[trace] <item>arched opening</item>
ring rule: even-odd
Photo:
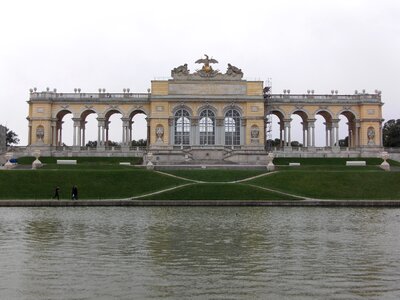
[[[182,108],[175,112],[174,119],[174,144],[183,146],[184,145],[189,145],[190,143],[190,116],[188,111]]]
[[[308,145],[307,141],[308,141],[309,130],[308,125],[308,118],[307,114],[303,111],[294,111],[290,117],[291,121],[290,128],[291,126],[290,133],[291,131],[290,141],[290,145],[295,148],[307,147]]]
[[[105,146],[108,147],[120,147],[122,143],[123,128],[122,119],[121,121],[122,114],[120,111],[116,110],[109,110],[105,115]]]
[[[200,113],[199,125],[200,139],[200,145],[214,145],[215,143],[215,116],[214,112],[208,109],[204,110]]]
[[[272,111],[267,115],[266,122],[266,146],[267,150],[270,149],[278,149],[284,146],[284,142],[283,138],[284,132],[284,115],[279,111]]]
[[[81,114],[80,119],[80,143],[81,147],[86,147],[90,149],[96,148],[97,147],[98,131],[98,124],[97,117],[98,117],[97,113],[93,110],[86,110]]]
[[[229,109],[225,114],[224,123],[225,141],[225,145],[232,146],[236,146],[241,144],[241,123],[240,116],[241,118],[239,111],[235,109]]]
[[[69,146],[67,145],[72,146],[73,144],[73,129],[74,131],[72,116],[72,112],[68,110],[62,110],[57,113],[56,118],[56,129],[54,133],[53,131],[53,145],[55,145],[60,147]]]
[[[344,111],[339,114],[339,146],[342,147],[356,147],[359,145],[357,128],[355,120],[356,118],[354,114],[350,111]]]
[[[315,114],[315,120],[316,118],[315,125],[315,147],[333,147],[335,144],[334,126],[332,116],[328,111],[323,110],[319,111]]]
[[[147,146],[149,142],[149,136],[147,119],[147,115],[143,111],[139,110],[135,110],[130,114],[127,126],[127,135],[126,140],[127,144],[133,147],[140,147]]]

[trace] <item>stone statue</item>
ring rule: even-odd
[[[375,135],[375,131],[373,127],[369,127],[367,133],[368,141],[368,145],[375,145],[374,139]]]
[[[173,76],[177,74],[180,75],[187,75],[189,74],[188,65],[186,63],[183,65],[179,66],[175,68],[171,71],[171,76]]]
[[[161,125],[160,125],[156,127],[156,134],[157,138],[156,142],[163,142],[164,131],[164,127]]]
[[[44,127],[42,126],[38,126],[36,130],[36,135],[37,139],[39,142],[43,142],[44,134]]]
[[[234,76],[238,75],[243,76],[243,73],[241,69],[237,68],[238,67],[231,65],[229,62],[228,64],[228,68],[226,74],[229,75]]]
[[[253,125],[251,128],[250,132],[251,138],[251,143],[254,144],[259,144],[259,129],[257,125]]]
[[[259,136],[259,128],[256,126],[252,126],[251,129],[251,138],[253,138],[257,139]]]

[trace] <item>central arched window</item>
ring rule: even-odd
[[[238,111],[234,109],[231,109],[226,112],[224,121],[225,133],[225,145],[240,145],[240,115]]]
[[[206,109],[201,112],[200,117],[199,123],[200,139],[200,145],[214,145],[215,143],[215,114],[210,110]]]
[[[189,145],[190,143],[190,125],[189,112],[184,109],[179,109],[175,114],[174,123],[175,121],[175,129],[174,131],[175,141],[174,141],[176,145]]]

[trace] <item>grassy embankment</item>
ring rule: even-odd
[[[145,199],[191,200],[200,199],[220,200],[224,199],[241,200],[263,200],[296,199],[293,197],[262,189],[264,188],[305,197],[328,199],[400,199],[400,172],[385,172],[376,167],[383,160],[377,159],[361,159],[367,161],[367,167],[344,167],[346,159],[300,159],[296,158],[286,159],[278,158],[274,162],[278,167],[276,173],[239,183],[231,182],[263,174],[264,170],[226,170],[222,169],[170,170],[168,173],[189,179],[206,182],[204,183],[195,183],[166,192],[145,197]],[[142,195],[189,183],[189,181],[134,167],[120,166],[119,162],[123,161],[138,162],[137,158],[94,158],[68,158],[78,160],[78,165],[55,165],[56,158],[40,158],[46,164],[43,169],[35,170],[0,171],[0,199],[50,199],[56,185],[60,187],[62,199],[69,199],[72,185],[77,184],[79,189],[80,199],[110,199],[125,198]],[[19,159],[19,163],[31,164],[33,158]],[[301,167],[287,167],[289,162],[301,162]],[[392,166],[400,166],[399,162],[389,161]]]

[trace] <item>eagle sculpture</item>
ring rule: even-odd
[[[203,63],[204,64],[202,68],[203,71],[208,72],[212,72],[213,70],[211,66],[210,67],[210,62],[211,64],[215,63],[219,63],[218,62],[217,60],[212,58],[210,60],[209,57],[207,54],[203,54],[205,55],[205,58],[198,59],[195,63],[199,63],[199,64]]]

